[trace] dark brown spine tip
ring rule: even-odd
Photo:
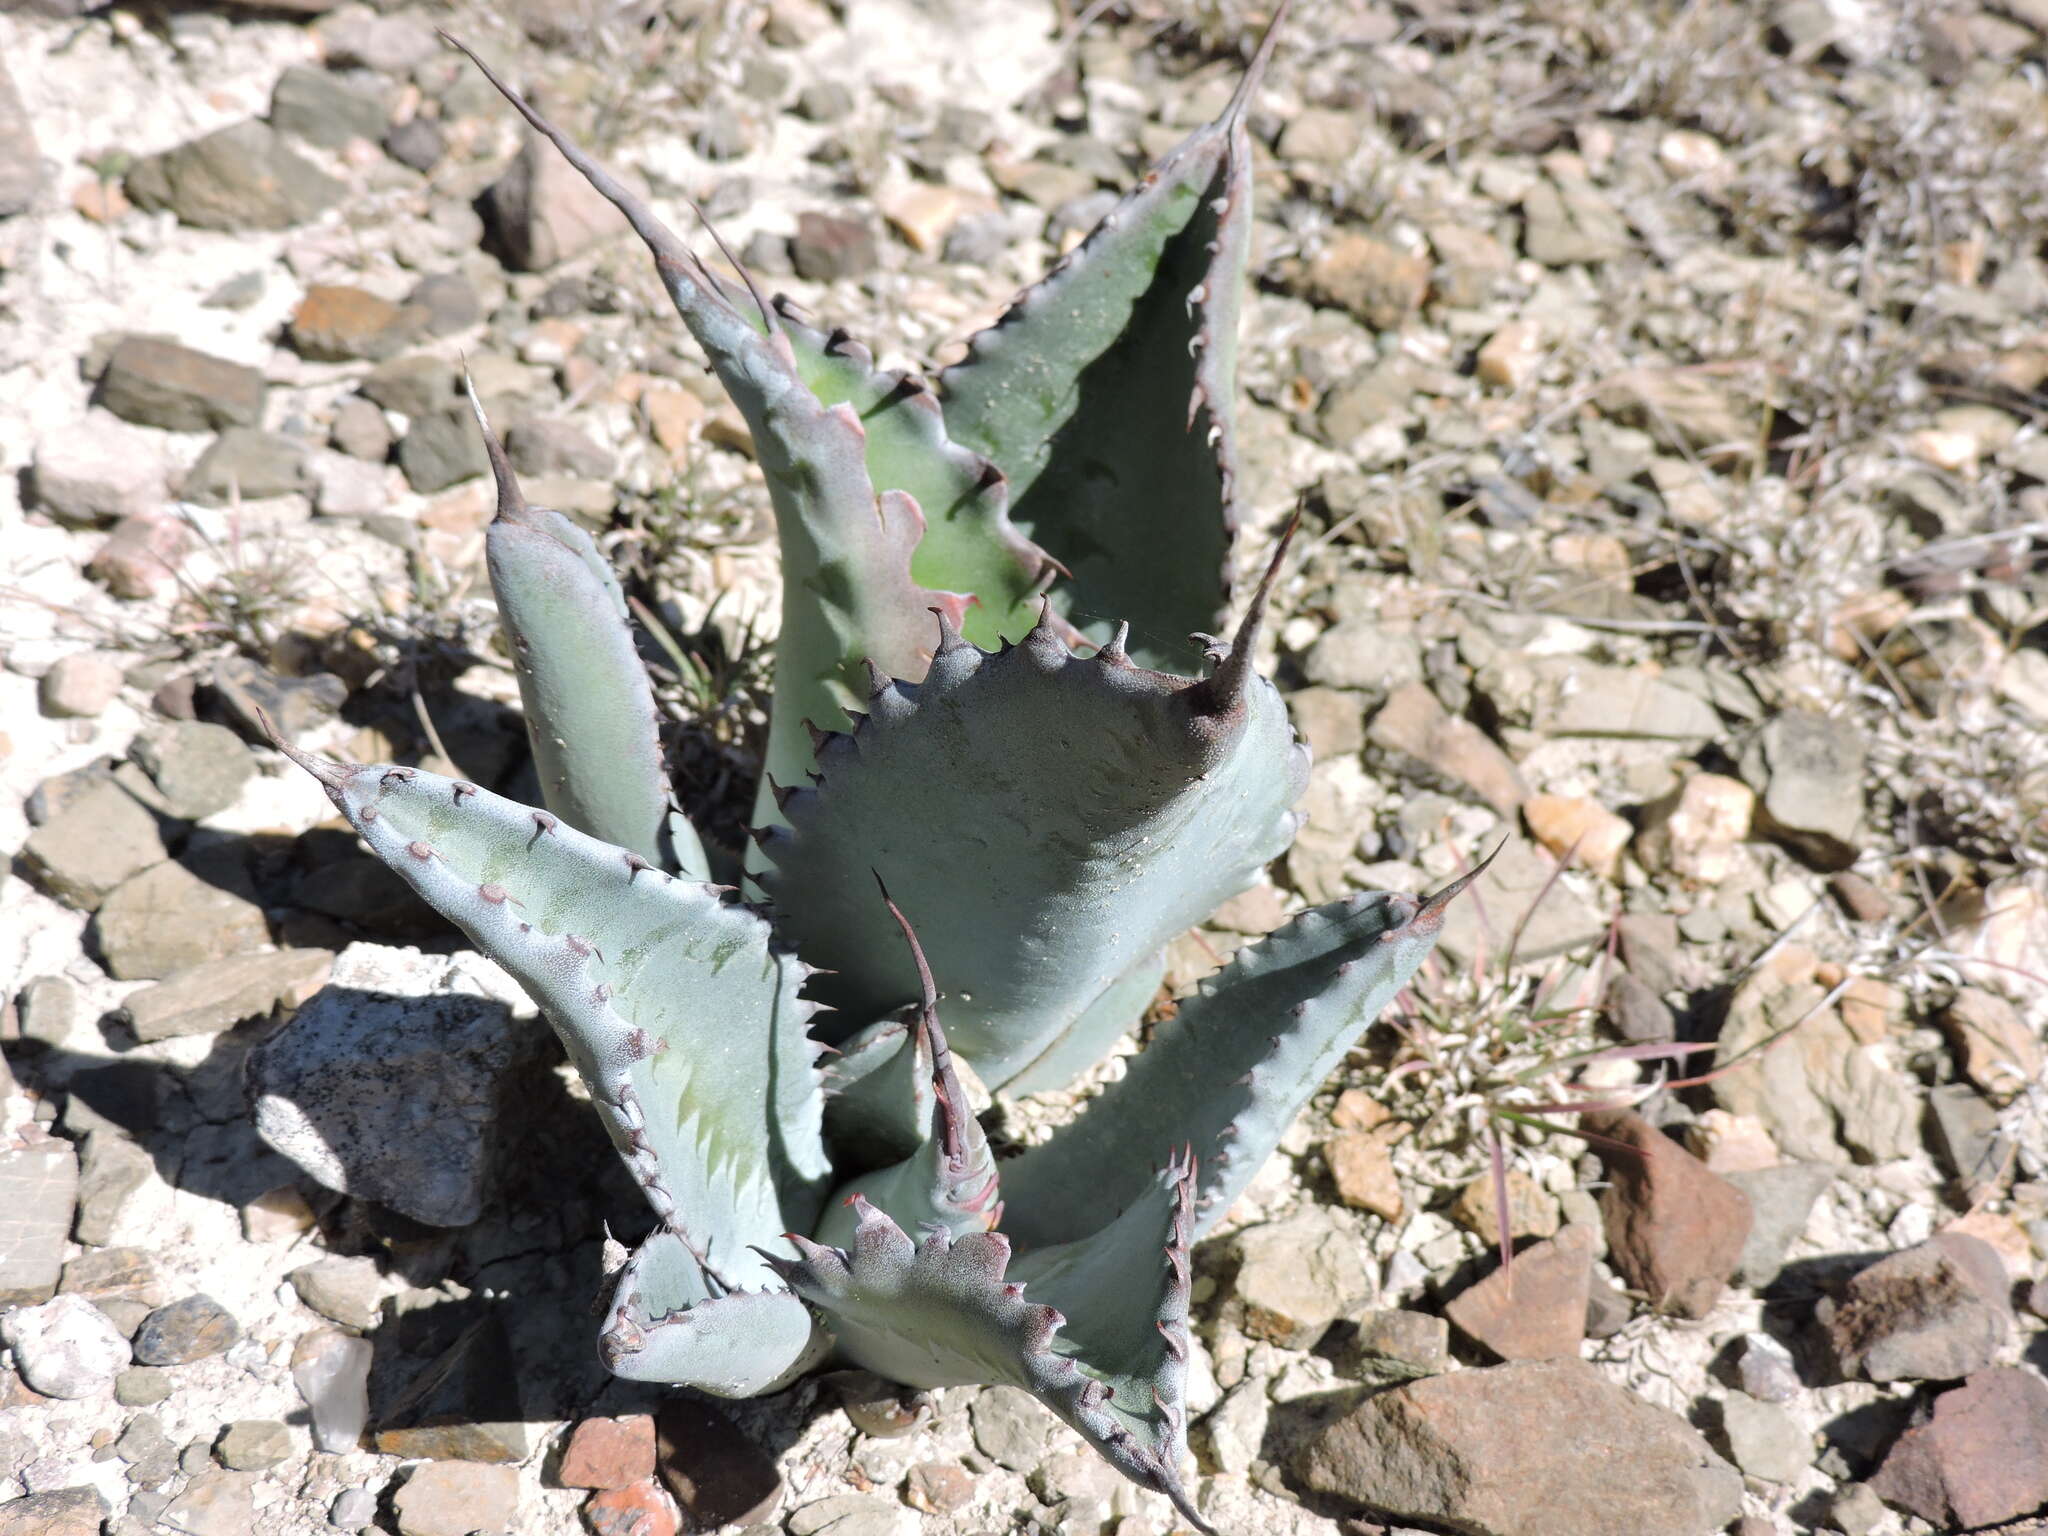
[[[778,810],[784,810],[797,791],[795,787],[780,785],[771,774],[764,776]]]
[[[1253,672],[1257,638],[1273,590],[1301,521],[1298,511],[1291,516],[1276,545],[1273,554],[1235,634],[1213,672],[1188,691],[1195,714],[1225,715],[1239,707]]]
[[[483,441],[497,496],[496,520],[518,522],[527,516],[528,508],[502,443],[491,426],[466,365],[463,376],[464,389]]]
[[[814,756],[821,751],[832,734],[821,729],[807,717],[802,722],[810,742]]]
[[[871,659],[863,659],[867,685],[867,697],[871,701],[883,695],[891,686],[893,680]]]
[[[945,607],[934,605],[927,610],[937,617],[939,628],[939,640],[936,655],[946,655],[962,647],[964,640],[958,624]]]
[[[1507,840],[1505,836],[1494,850],[1470,870],[1421,900],[1406,927],[1411,932],[1433,933],[1438,929],[1451,902],[1482,875],[1504,848]]]

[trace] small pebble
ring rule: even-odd
[[[237,1421],[226,1426],[215,1442],[214,1451],[222,1465],[234,1470],[259,1471],[284,1461],[293,1454],[292,1436],[284,1424],[274,1420],[251,1419]]]
[[[39,685],[39,704],[44,716],[59,718],[91,718],[99,716],[116,698],[124,681],[122,671],[111,658],[92,652],[79,652],[59,659],[44,675]]]
[[[134,1356],[141,1364],[158,1366],[181,1365],[223,1353],[238,1339],[240,1330],[231,1314],[212,1298],[198,1293],[154,1310],[135,1333]]]

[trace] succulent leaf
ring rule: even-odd
[[[1012,1234],[1023,1244],[1061,1244],[1084,1236],[1143,1193],[1147,1170],[1168,1154],[1170,1141],[1186,1137],[1205,1150],[1196,1202],[1196,1238],[1213,1225],[1257,1172],[1300,1110],[1436,945],[1444,910],[1470,876],[1422,901],[1395,893],[1366,893],[1308,911],[1264,939],[1245,947],[1166,1022],[1123,1075],[1049,1139],[1002,1166]]]
[[[1154,1190],[1083,1252],[1039,1254],[1030,1280],[1022,1260],[1012,1273],[1009,1240],[997,1232],[952,1233],[936,1225],[916,1244],[887,1215],[855,1196],[856,1227],[846,1249],[797,1240],[798,1261],[771,1260],[794,1290],[823,1314],[846,1358],[887,1378],[922,1388],[973,1383],[1013,1385],[1030,1392],[1136,1482],[1166,1494],[1199,1530],[1212,1530],[1194,1509],[1180,1478],[1186,1423],[1184,1392],[1189,1284],[1187,1245],[1194,1177],[1191,1161],[1177,1160],[1154,1181]],[[1087,1323],[1068,1328],[1064,1305],[1096,1311]]]
[[[1101,992],[1063,1033],[1006,1085],[1011,1094],[1021,1095],[1061,1088],[1104,1058],[1122,1035],[1135,1028],[1158,991],[1166,968],[1164,951],[1142,958]]]
[[[789,825],[764,832],[760,844],[773,866],[759,877],[809,961],[829,969],[812,990],[852,1018],[876,1018],[917,996],[917,977],[873,902],[859,897],[869,871],[878,871],[919,918],[953,1048],[995,1089],[1038,1061],[1115,981],[1243,887],[1291,838],[1307,765],[1278,694],[1249,664],[1260,608],[1255,601],[1234,648],[1218,648],[1214,675],[1194,682],[1136,668],[1116,643],[1082,661],[1043,623],[1021,645],[992,655],[965,643],[949,623],[922,684],[878,683],[858,731],[824,740],[817,785],[792,792],[782,806]]]
[[[853,1239],[852,1197],[860,1195],[900,1224],[920,1228],[936,1224],[955,1234],[995,1228],[1002,1214],[997,1165],[953,1062],[947,1039],[939,1022],[933,978],[912,926],[883,889],[883,900],[904,935],[918,975],[921,998],[913,1028],[914,1061],[922,1078],[930,1084],[930,1131],[924,1141],[904,1162],[857,1177],[829,1201],[814,1238],[833,1245]]]
[[[723,1397],[752,1397],[775,1391],[822,1362],[831,1352],[833,1342],[801,1299],[785,1289],[721,1292],[707,1280],[681,1236],[661,1229],[650,1236],[618,1275],[611,1307],[599,1339],[600,1354],[609,1370],[626,1379],[687,1386]]]
[[[987,456],[1010,478],[1011,512],[1019,527],[1059,558],[1073,578],[1053,593],[1054,604],[1094,640],[1105,639],[1111,618],[1130,623],[1140,664],[1172,669],[1180,665],[1182,635],[1215,628],[1228,600],[1228,559],[1236,522],[1235,363],[1240,301],[1248,264],[1252,213],[1251,150],[1245,118],[1277,33],[1277,17],[1224,114],[1169,153],[1043,281],[1021,294],[998,322],[972,339],[969,355],[939,378],[946,420],[953,438]]]
[[[684,817],[671,813],[654,692],[635,648],[625,599],[610,565],[586,532],[555,511],[527,505],[503,449],[471,392],[496,484],[498,513],[486,532],[486,555],[493,591],[507,637],[545,805],[567,824],[691,878],[704,879],[707,867],[701,843]]]
[[[767,920],[709,886],[673,879],[636,854],[581,833],[554,817],[459,781],[409,768],[339,765],[278,745],[315,776],[370,849],[520,982],[550,1020],[591,1091],[606,1129],[665,1224],[683,1239],[710,1284],[721,1293],[772,1279],[753,1249],[793,1227],[808,1229],[820,1208],[829,1172],[821,1135],[822,1095],[806,1030],[815,1006],[798,996],[805,968],[775,944]]]
[[[913,579],[931,588],[973,595],[960,621],[965,638],[986,648],[1021,639],[1037,622],[1040,598],[1059,568],[1008,519],[1008,484],[992,462],[949,439],[937,396],[927,382],[914,374],[878,369],[868,348],[842,330],[819,331],[785,298],[777,297],[772,306],[804,381],[825,405],[850,404],[866,430],[865,455],[869,476],[877,491],[899,491],[913,498],[926,514],[926,528],[910,562]]]
[[[726,287],[641,199],[510,88],[462,44],[455,43],[535,130],[550,140],[592,187],[618,207],[650,252],[669,296],[747,422],[775,512],[782,554],[783,601],[764,782],[757,800],[756,821],[777,821],[772,785],[798,783],[814,764],[805,721],[826,729],[846,729],[864,659],[906,676],[921,676],[929,655],[931,609],[960,621],[971,598],[965,593],[922,587],[912,576],[912,555],[926,536],[926,516],[915,498],[901,490],[876,491],[865,464],[867,427],[852,402],[826,406],[805,383],[787,327],[757,294],[752,321],[727,295]]]
[[[928,1138],[935,1096],[929,1065],[916,1050],[914,1018],[891,1016],[855,1033],[821,1058],[820,1071],[826,1095],[824,1114],[825,1133],[839,1167],[874,1168],[906,1158]]]

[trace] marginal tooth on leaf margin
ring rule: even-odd
[[[939,640],[936,655],[945,656],[961,648],[965,643],[960,629],[945,607],[934,605],[927,610],[936,616],[939,624]]]
[[[1097,651],[1095,660],[1106,665],[1121,666],[1132,666],[1126,649],[1130,630],[1128,621],[1120,621],[1109,641]]]
[[[789,801],[798,791],[796,787],[784,786],[777,782],[772,774],[765,774],[764,776],[778,810],[785,810]]]
[[[626,850],[622,855],[628,871],[629,884],[640,873],[650,870],[653,866],[639,854]]]
[[[802,722],[810,742],[814,755],[821,750],[832,734],[822,730],[810,718],[805,718]]]
[[[892,686],[893,680],[870,658],[864,658],[862,663],[866,677],[868,702],[873,703],[886,694]]]
[[[416,840],[407,844],[407,851],[414,859],[424,862],[430,862],[435,856],[434,850],[425,842]]]

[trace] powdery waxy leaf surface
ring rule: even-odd
[[[1002,1166],[1011,1233],[1026,1244],[1057,1244],[1084,1237],[1142,1194],[1148,1174],[1179,1140],[1190,1139],[1204,1160],[1196,1201],[1196,1236],[1213,1224],[1255,1175],[1310,1096],[1338,1066],[1351,1046],[1407,982],[1437,942],[1443,910],[1465,884],[1462,880],[1423,902],[1397,893],[1366,893],[1307,912],[1265,938],[1242,949],[1165,1023],[1117,1080],[1052,1137]]]
[[[921,678],[929,657],[931,609],[937,608],[988,645],[1027,633],[1058,566],[1010,523],[1005,480],[994,464],[948,439],[934,393],[914,376],[877,369],[869,351],[842,332],[820,333],[787,305],[740,294],[713,273],[640,199],[469,54],[492,83],[595,189],[618,206],[648,249],[676,308],[747,422],[776,514],[783,574],[783,597],[765,775],[754,818],[763,824],[777,820],[769,783],[797,784],[814,765],[806,728],[846,729],[864,661],[873,661],[899,677]]]
[[[1086,1016],[1090,1032],[1115,1033],[1090,1007],[1165,944],[1243,888],[1290,840],[1307,767],[1277,692],[1250,669],[1256,609],[1235,649],[1210,678],[1195,683],[1136,668],[1115,643],[1088,660],[1075,657],[1051,627],[1041,625],[1022,645],[991,655],[963,642],[949,626],[923,684],[878,683],[860,728],[819,746],[820,783],[785,797],[786,826],[762,835],[771,865],[760,878],[808,961],[824,969],[812,992],[856,1021],[878,1018],[917,997],[917,977],[884,912],[862,889],[877,872],[916,920],[939,987],[946,1035],[992,1089],[1027,1075]],[[1126,984],[1120,993],[1133,1023],[1142,1002]]]
[[[818,1214],[830,1172],[821,1139],[822,1093],[806,1029],[815,1006],[799,997],[805,967],[774,942],[766,919],[712,887],[671,878],[637,854],[591,838],[554,817],[459,781],[409,768],[336,765],[284,748],[319,780],[370,848],[522,984],[552,1022],[594,1099],[605,1127],[681,1251],[665,1251],[642,1267],[656,1295],[628,1313],[650,1324],[674,1304],[773,1283],[773,1274],[754,1249],[793,1228],[808,1229]],[[704,1377],[673,1377],[721,1391],[731,1367],[713,1358]],[[665,1366],[686,1356],[680,1336],[666,1344]],[[793,1336],[796,1317],[782,1308],[781,1331]]]
[[[1130,623],[1133,655],[1146,666],[1180,666],[1184,635],[1216,628],[1227,601],[1229,549],[1237,522],[1235,392],[1237,335],[1252,223],[1251,148],[1244,120],[1277,33],[1277,18],[1224,114],[1179,145],[1040,283],[1022,293],[996,325],[972,338],[969,357],[940,375],[941,398],[952,437],[994,461],[1010,479],[1011,512],[1020,527],[1061,561],[1073,578],[1052,591],[1055,606],[1094,640],[1106,638],[1114,621]]]
[[[497,490],[497,515],[486,531],[487,564],[497,607],[507,634],[529,738],[547,807],[569,825],[695,879],[707,878],[707,866],[701,844],[681,816],[672,817],[652,686],[634,645],[625,599],[609,563],[586,532],[554,510],[528,507],[500,443],[477,407]]]
[[[1011,1265],[1009,1240],[997,1231],[956,1235],[937,1225],[915,1243],[894,1221],[862,1200],[855,1200],[856,1225],[846,1249],[798,1240],[799,1260],[774,1262],[794,1290],[823,1314],[847,1359],[888,1378],[921,1388],[973,1383],[1013,1385],[1033,1394],[1134,1481],[1166,1494],[1199,1530],[1210,1531],[1189,1500],[1179,1472],[1185,1451],[1189,1281],[1188,1238],[1194,1177],[1192,1161],[1176,1159],[1115,1226],[1082,1251],[1054,1250]]]

